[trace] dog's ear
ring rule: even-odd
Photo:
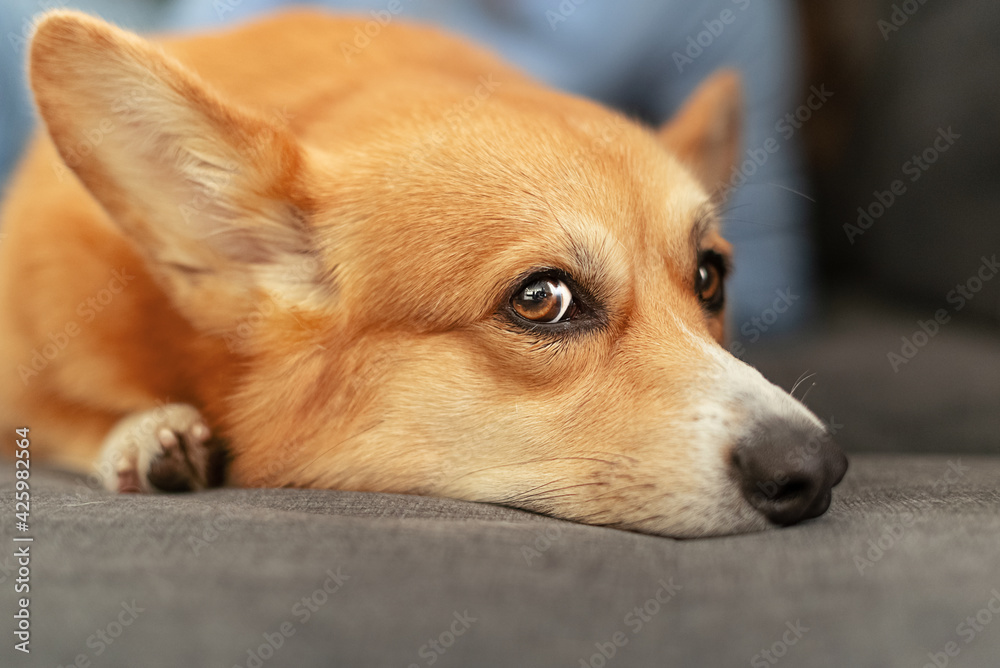
[[[730,70],[722,70],[715,73],[699,86],[676,115],[659,129],[659,135],[664,144],[687,165],[706,188],[713,193],[721,191],[736,165],[741,148],[742,120],[742,99],[739,75]]]
[[[224,100],[190,71],[158,47],[137,36],[80,13],[55,10],[39,22],[30,49],[30,79],[38,109],[63,160],[145,256],[150,269],[161,278],[183,312],[205,314],[204,304],[246,303],[248,291],[263,290],[294,302],[316,291],[320,278],[300,187],[305,153],[288,131],[270,119]]]

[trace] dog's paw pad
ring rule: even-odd
[[[179,445],[179,442],[176,434],[171,430],[167,428],[161,428],[157,434],[157,438],[165,452],[175,448]]]
[[[207,486],[207,442],[212,434],[205,423],[197,422],[189,427],[185,432],[179,433],[169,428],[161,428],[156,435],[161,447],[160,453],[150,461],[147,479],[152,486],[162,491],[175,492],[193,491]]]
[[[186,404],[171,404],[130,415],[119,422],[106,438],[98,468],[108,488],[120,492],[180,492],[201,489],[217,483],[211,470],[214,460],[210,447],[211,431],[196,409]]]

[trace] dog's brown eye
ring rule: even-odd
[[[538,323],[558,323],[571,313],[571,307],[573,303],[573,296],[567,285],[561,280],[553,278],[543,278],[529,283],[513,296],[512,303],[513,310],[520,316],[530,321]]]
[[[725,264],[721,256],[714,252],[710,251],[703,254],[700,259],[695,278],[695,289],[698,296],[707,309],[714,312],[720,310],[724,302],[724,282]]]

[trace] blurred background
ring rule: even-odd
[[[826,422],[847,451],[1000,453],[1000,98],[1000,5],[966,0],[934,3],[927,0],[621,0],[398,0],[333,1],[312,3],[369,17],[387,16],[435,23],[465,34],[552,85],[605,102],[653,125],[665,121],[704,77],[720,67],[736,67],[744,78],[747,110],[744,151],[725,210],[726,231],[737,252],[730,311],[731,351],[788,390],[798,382],[796,393]],[[4,0],[0,14],[0,181],[5,182],[34,124],[23,72],[26,43],[38,12],[57,7],[76,7],[142,32],[217,28],[286,5],[279,0]],[[762,148],[773,138],[777,151]]]

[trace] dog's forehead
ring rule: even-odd
[[[576,274],[600,274],[603,283],[624,286],[636,275],[670,268],[684,282],[693,272],[699,238],[713,227],[707,193],[651,132],[595,105],[569,112],[485,108],[457,124],[431,119],[417,127],[388,124],[379,141],[360,147],[322,177],[333,186],[320,208],[339,273],[352,273],[360,294],[406,294],[425,289],[437,304],[440,286],[459,281],[475,294],[501,294],[511,280],[537,267],[555,267]],[[372,261],[393,269],[392,275],[380,273],[377,288],[370,269]],[[417,288],[403,277],[424,276]]]
[[[622,273],[647,274],[669,265],[680,277],[692,273],[697,249],[716,229],[716,217],[707,194],[673,156],[648,132],[636,126],[624,127],[611,142],[603,143],[605,128],[572,133],[560,141],[538,136],[534,147],[552,152],[554,164],[545,172],[535,171],[530,183],[522,184],[525,189],[534,188],[537,197],[545,200],[548,217],[543,219],[538,231],[548,235],[553,254],[562,246],[572,253],[572,262],[577,267],[599,264],[606,270],[617,263]],[[524,151],[518,157],[523,172],[536,160],[537,151]],[[574,142],[584,147],[571,153],[563,149]]]
[[[355,201],[374,194],[385,208],[395,208],[397,218],[425,226],[437,222],[443,229],[473,225],[524,233],[524,226],[533,226],[534,233],[557,236],[563,231],[597,226],[622,239],[642,243],[646,248],[686,243],[709,198],[700,186],[669,152],[653,132],[604,107],[582,99],[539,89],[532,84],[498,77],[499,84],[480,99],[463,85],[455,86],[445,79],[419,88],[411,82],[397,83],[392,105],[352,105],[333,107],[331,117],[322,123],[323,143],[347,156],[335,178],[356,184],[347,199]]]
[[[635,243],[644,248],[677,247],[708,231],[714,220],[706,193],[651,132],[614,113],[601,112],[559,116],[551,113],[487,114],[460,126],[443,129],[431,125],[417,139],[409,138],[407,149],[395,153],[385,183],[396,193],[407,193],[424,204],[428,222],[435,220],[448,229],[461,217],[465,224],[557,238],[579,244],[610,234],[624,244]]]

